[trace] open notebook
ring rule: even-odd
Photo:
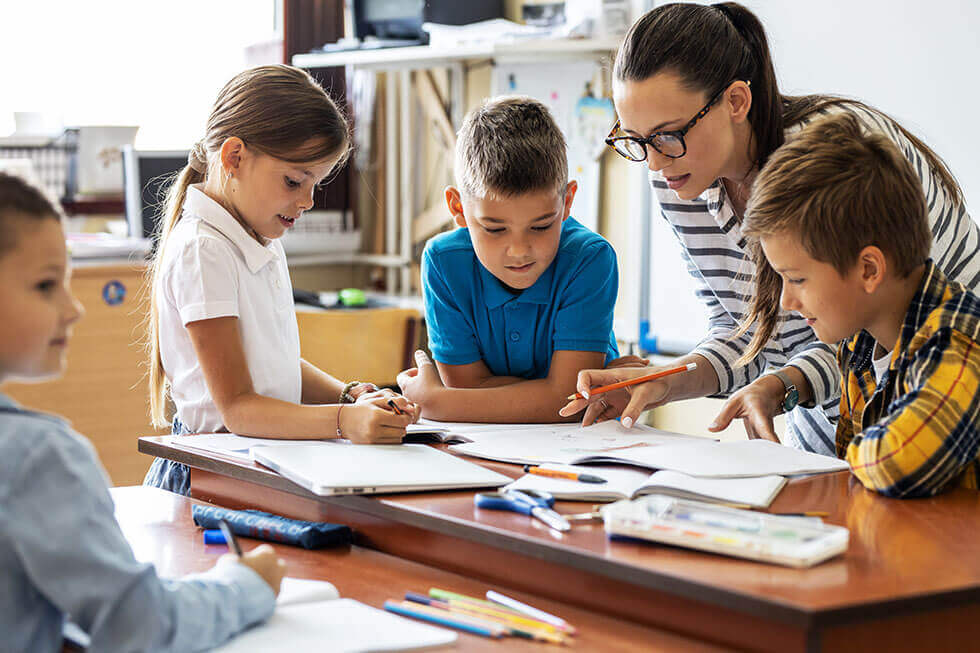
[[[335,587],[327,582],[287,578],[283,582],[274,613],[266,622],[246,631],[215,650],[224,653],[238,653],[281,650],[296,651],[330,650],[339,652],[410,651],[444,646],[456,642],[457,636],[455,632],[403,618],[350,599],[341,599]]]
[[[531,489],[551,493],[556,499],[595,502],[603,502],[637,498],[642,495],[657,493],[683,498],[726,503],[744,504],[759,508],[767,508],[785,485],[786,479],[781,476],[772,475],[747,478],[704,478],[694,477],[678,472],[663,470],[649,474],[639,470],[547,464],[540,467],[589,474],[603,478],[608,482],[599,484],[527,474],[508,485],[504,489]]]
[[[693,437],[668,443],[668,436],[652,436],[646,433],[637,433],[632,437],[596,438],[581,434],[575,437],[541,439],[525,437],[524,433],[506,433],[488,440],[449,446],[454,452],[486,459],[525,464],[557,463],[564,464],[607,463],[632,465],[650,469],[666,469],[701,477],[738,478],[771,475],[789,475],[849,470],[848,464],[840,459],[807,452],[765,440],[754,440],[719,442]],[[587,427],[583,432],[596,427]]]
[[[178,445],[224,456],[246,462],[252,462],[251,448],[259,446],[293,446],[332,443],[336,440],[286,439],[250,437],[229,433],[206,433],[204,434],[169,436],[171,442]],[[468,442],[468,439],[456,437],[448,431],[447,427],[429,424],[410,424],[404,442]]]

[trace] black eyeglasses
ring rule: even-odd
[[[652,146],[656,151],[669,158],[679,158],[685,156],[687,149],[684,137],[691,128],[703,117],[708,113],[710,109],[721,97],[728,85],[712,97],[706,105],[681,129],[677,130],[658,131],[644,138],[631,136],[614,136],[620,129],[620,121],[617,121],[604,142],[626,159],[637,162],[646,161],[648,153],[647,146]]]

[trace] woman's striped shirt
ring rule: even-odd
[[[804,449],[835,456],[835,430],[838,417],[841,375],[835,359],[835,348],[821,343],[800,314],[781,311],[778,328],[759,356],[743,366],[735,364],[749,344],[753,331],[733,340],[732,336],[747,313],[754,288],[754,266],[749,257],[738,219],[719,179],[698,198],[688,201],[679,199],[668,187],[661,174],[651,173],[650,180],[662,213],[679,240],[688,269],[698,284],[697,295],[709,311],[709,332],[692,353],[703,355],[712,365],[719,379],[719,396],[725,397],[759,377],[768,368],[797,367],[810,383],[814,397],[812,407],[799,406],[787,416],[788,442]],[[922,181],[933,238],[931,257],[947,276],[975,290],[980,282],[980,230],[925,158],[888,117],[862,105],[847,103],[829,106],[787,130],[787,140],[813,118],[841,111],[852,112],[868,129],[884,133],[903,152]]]

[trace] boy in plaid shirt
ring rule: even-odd
[[[855,476],[868,488],[890,497],[932,496],[953,485],[977,489],[980,476],[980,299],[962,285],[949,280],[929,257],[931,241],[922,186],[910,164],[884,136],[867,133],[850,114],[841,114],[813,123],[771,156],[753,185],[742,232],[754,241],[757,291],[747,327],[757,322],[756,337],[761,339],[773,326],[778,306],[801,313],[824,343],[839,342],[837,358],[842,372],[841,414],[836,435],[837,454],[847,459]]]

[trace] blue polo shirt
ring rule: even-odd
[[[612,327],[614,306],[618,288],[618,270],[615,252],[607,240],[569,217],[563,224],[558,251],[554,260],[532,286],[518,293],[511,290],[482,265],[475,254],[468,229],[462,228],[436,236],[428,243],[422,257],[421,278],[430,348],[435,359],[443,364],[464,365],[483,360],[494,376],[515,376],[530,379],[547,378],[553,353],[558,350],[606,352],[606,363],[619,356]]]

